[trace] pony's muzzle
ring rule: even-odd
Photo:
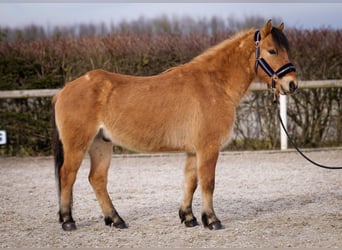
[[[279,84],[277,87],[277,89],[279,93],[284,95],[293,94],[298,88],[298,82],[296,78],[291,76],[285,76],[279,80]]]
[[[298,87],[298,85],[293,81],[292,80],[289,84],[289,89],[290,93],[294,93]]]

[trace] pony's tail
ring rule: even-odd
[[[60,199],[61,186],[60,175],[60,170],[64,162],[64,156],[63,145],[60,139],[55,117],[55,100],[53,100],[52,107],[52,122],[53,130],[52,147],[54,159],[55,167],[55,175],[57,186],[58,196],[59,201]]]

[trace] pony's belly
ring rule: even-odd
[[[116,146],[118,146],[137,152],[153,153],[164,152],[191,152],[194,150],[190,150],[183,146],[178,146],[166,145],[150,143],[147,141],[127,140],[118,138],[114,138],[113,143]]]
[[[180,136],[180,134],[176,132],[167,134],[163,133],[159,134],[156,130],[155,133],[148,133],[141,131],[137,132],[133,131],[129,132],[124,132],[115,130],[111,132],[107,131],[104,132],[105,137],[109,139],[114,145],[122,147],[133,151],[140,152],[154,153],[155,152],[194,152],[194,148],[188,145],[192,143],[188,143],[185,136]]]

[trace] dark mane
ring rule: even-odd
[[[289,51],[289,44],[288,40],[284,34],[280,29],[273,27],[271,31],[272,36],[273,40],[279,47],[284,47],[288,53]]]

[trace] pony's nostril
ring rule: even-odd
[[[289,84],[289,89],[292,93],[293,92],[295,91],[297,87],[296,85],[292,80]]]

